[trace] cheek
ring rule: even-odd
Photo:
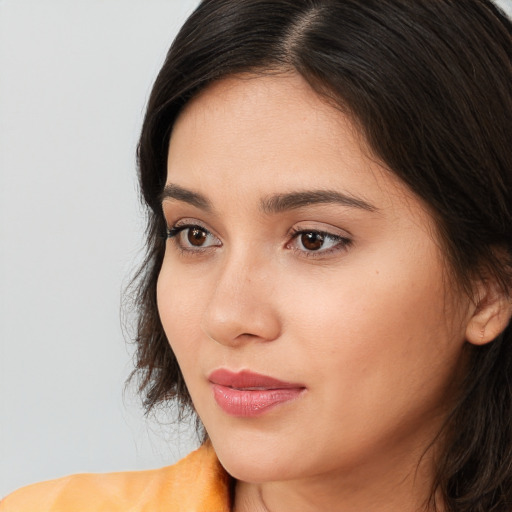
[[[157,282],[157,305],[161,321],[168,340],[181,366],[187,354],[194,353],[192,349],[198,338],[195,333],[199,328],[202,305],[200,301],[205,295],[204,286],[201,285],[201,280],[194,280],[187,277],[185,273],[170,270],[175,265],[164,263]]]
[[[353,388],[368,396],[388,393],[388,397],[408,393],[412,385],[418,391],[438,376],[448,379],[462,347],[464,331],[452,321],[453,311],[448,311],[441,266],[431,257],[424,260],[432,262],[429,266],[419,264],[415,260],[400,258],[391,251],[386,265],[382,251],[378,261],[366,262],[359,267],[352,266],[323,280],[322,286],[315,286],[306,279],[298,280],[304,284],[297,289],[297,280],[293,295],[289,294],[280,301],[288,311],[282,316],[290,321],[288,327],[304,358],[303,364],[317,367],[319,379],[327,374],[332,376],[333,389]]]

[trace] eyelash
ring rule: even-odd
[[[184,224],[180,225],[178,224],[167,229],[167,239],[171,240],[180,252],[188,255],[201,254],[214,247],[218,247],[218,245],[211,245],[204,247],[198,246],[194,248],[190,246],[184,246],[181,242],[180,244],[179,236],[183,231],[189,230],[196,229],[206,234],[206,236],[215,236],[209,230],[202,226],[198,224]]]
[[[333,234],[325,231],[312,229],[294,229],[290,230],[289,237],[292,239],[286,244],[286,248],[300,254],[301,257],[315,258],[321,258],[340,251],[347,250],[352,243],[352,239],[342,236]],[[177,224],[167,229],[167,239],[170,239],[176,247],[182,254],[191,255],[197,255],[202,254],[210,249],[221,246],[213,244],[205,247],[199,246],[192,248],[192,246],[186,246],[180,243],[179,236],[183,231],[194,229],[204,232],[206,237],[211,236],[216,237],[206,228],[198,224],[185,224],[181,225]],[[321,237],[323,242],[329,240],[334,243],[334,246],[327,249],[310,250],[293,247],[291,245],[303,235],[313,234]]]
[[[302,256],[310,258],[319,258],[327,256],[334,253],[348,249],[352,243],[352,239],[340,235],[336,235],[325,231],[314,229],[294,229],[291,230],[290,234],[292,241],[286,244],[290,249],[299,252]],[[330,240],[335,243],[333,247],[327,249],[311,250],[304,249],[303,250],[290,247],[292,242],[298,240],[301,235],[313,234],[321,236],[325,241]]]

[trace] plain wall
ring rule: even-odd
[[[0,0],[0,496],[27,483],[79,472],[139,469],[170,464],[195,446],[192,429],[179,430],[153,421],[145,421],[132,388],[123,393],[124,382],[131,369],[131,348],[124,343],[119,317],[122,287],[139,258],[143,224],[137,196],[134,154],[144,106],[152,83],[175,32],[199,0]],[[512,11],[512,0],[502,0],[500,4]]]
[[[199,1],[186,0],[0,0],[0,496],[24,484],[77,472],[138,469],[169,464],[190,450],[195,437],[145,419],[133,389],[124,392],[124,381],[132,369],[131,350],[123,338],[120,320],[121,291],[138,259],[144,225],[136,185],[135,152],[143,111],[152,83],[178,28]]]

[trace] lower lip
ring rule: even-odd
[[[293,388],[271,389],[255,390],[237,389],[212,383],[214,397],[217,403],[223,411],[230,415],[238,417],[255,417],[263,414],[278,406],[296,399],[304,392],[305,388]]]

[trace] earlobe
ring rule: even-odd
[[[484,345],[494,340],[508,325],[512,316],[512,298],[506,295],[496,284],[490,285],[487,282],[480,290],[478,301],[475,302],[474,310],[466,328],[466,337],[467,341],[475,345]]]

